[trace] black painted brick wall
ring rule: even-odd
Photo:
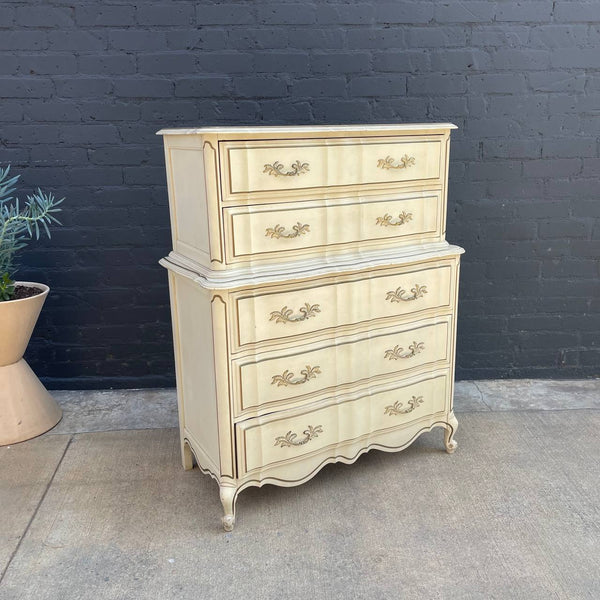
[[[454,121],[460,128],[453,136],[449,197],[448,239],[467,248],[462,274],[457,373],[459,377],[574,377],[599,375],[599,343],[600,4],[596,1],[309,2],[78,1],[16,2],[4,0],[0,5],[0,163],[11,162],[27,188],[39,185],[66,196],[63,228],[55,230],[52,242],[33,245],[23,256],[22,278],[48,282],[53,289],[26,357],[50,387],[162,386],[174,384],[166,273],[156,263],[169,249],[170,237],[161,139],[153,135],[159,127],[243,124]]]

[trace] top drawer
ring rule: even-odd
[[[275,140],[255,141],[228,141],[219,143],[221,167],[222,198],[225,202],[230,201],[264,199],[265,195],[276,197],[303,196],[314,198],[318,189],[323,188],[323,192],[329,194],[338,190],[347,193],[348,186],[361,186],[360,192],[364,193],[366,187],[371,187],[375,190],[400,186],[405,183],[423,182],[428,185],[439,183],[444,176],[445,158],[441,136],[412,136],[398,138],[388,137]]]

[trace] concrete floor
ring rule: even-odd
[[[235,532],[225,534],[220,528],[221,509],[216,483],[196,469],[186,473],[180,467],[174,390],[56,392],[65,414],[62,422],[48,435],[0,450],[0,596],[1,600],[210,599],[340,598],[349,599],[600,599],[600,380],[587,381],[487,381],[458,383],[456,393],[459,450],[452,456],[444,454],[441,429],[422,436],[408,450],[394,455],[372,451],[352,465],[330,465],[305,485],[296,488],[254,487],[240,494]]]

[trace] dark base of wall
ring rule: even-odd
[[[129,389],[172,388],[176,385],[174,377],[158,376],[142,377],[120,377],[106,378],[100,377],[78,378],[40,378],[48,390],[86,390]],[[456,377],[457,381],[472,380],[499,379],[587,379],[600,378],[600,368],[588,368],[546,369],[518,369],[513,370],[481,369],[473,370],[457,368]]]
[[[96,390],[119,389],[138,389],[161,388],[171,388],[176,386],[174,377],[155,375],[157,376],[133,377],[116,377],[106,378],[102,377],[58,378],[39,378],[48,390]]]
[[[455,379],[460,381],[469,380],[504,379],[591,379],[600,377],[600,367],[567,367],[558,369],[556,368],[534,368],[536,367],[513,369],[463,369],[456,367]]]

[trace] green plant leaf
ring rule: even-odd
[[[34,194],[27,196],[27,200],[21,205],[18,197],[13,198],[11,195],[20,176],[8,177],[10,170],[10,164],[5,168],[0,167],[0,273],[6,273],[9,278],[14,268],[15,254],[27,245],[28,240],[40,238],[40,223],[45,234],[50,238],[49,224],[62,224],[52,214],[62,210],[57,206],[65,200],[64,196],[59,201],[50,193],[45,193],[39,187]],[[4,281],[0,299],[7,299],[9,284]]]
[[[10,277],[8,273],[3,273],[2,277],[0,277],[0,301],[7,301],[11,300],[14,296],[15,287],[14,282]]]

